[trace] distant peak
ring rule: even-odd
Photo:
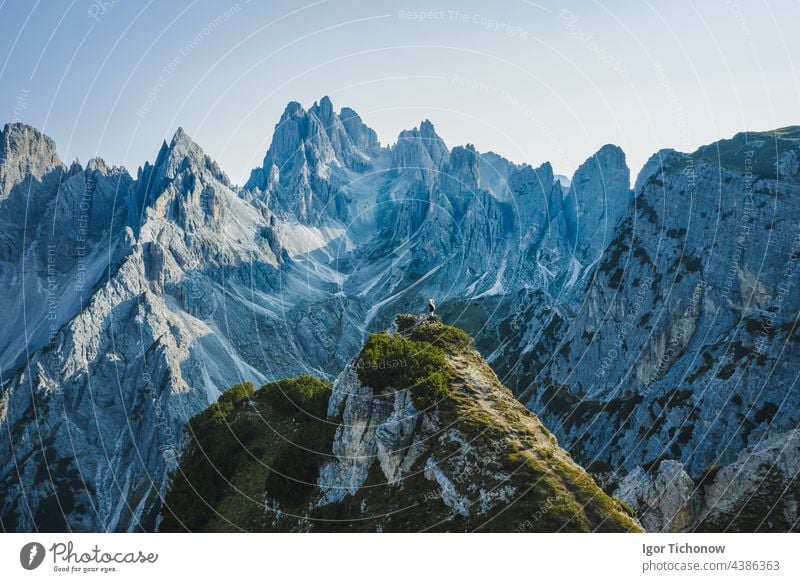
[[[416,168],[416,171],[421,172],[426,182],[430,182],[435,179],[435,174],[432,170],[440,167],[447,162],[450,153],[445,143],[436,133],[433,124],[425,118],[418,127],[403,131],[399,134],[397,142],[393,148],[392,166],[399,171],[405,168]]]
[[[336,116],[334,112],[332,103],[328,96],[324,96],[318,103],[316,101],[308,111],[314,115],[327,126],[330,126],[335,120]]]
[[[433,124],[429,119],[424,119],[419,125],[419,126],[409,130],[402,130],[397,140],[417,139],[443,141],[441,137],[437,134]]]
[[[570,181],[572,187],[582,176],[584,179],[588,176],[599,173],[601,180],[608,172],[624,174],[629,181],[629,169],[627,165],[625,152],[618,146],[613,144],[605,144],[596,152],[586,159],[586,161],[578,167]]]
[[[56,145],[54,140],[34,127],[20,122],[12,122],[5,125],[0,135],[0,153],[4,153],[18,150],[25,147],[30,147],[35,144],[36,148],[40,150],[48,151],[55,154],[56,150]]]
[[[171,140],[167,146],[166,141],[162,149],[170,158],[181,159],[189,157],[197,160],[201,160],[206,156],[203,150],[182,127],[178,127]]]
[[[11,123],[6,123],[1,133],[7,134],[26,133],[30,133],[36,135],[44,136],[39,130],[34,127],[24,123],[20,122],[9,122]]]
[[[550,161],[545,161],[537,168],[536,169],[537,172],[553,173],[554,171],[552,165]],[[553,177],[559,177],[557,175]]]
[[[62,165],[57,153],[55,141],[51,138],[37,129],[24,123],[15,122],[6,124],[0,132],[0,165],[10,160],[35,160],[40,163],[42,168],[50,168],[57,165]]]
[[[57,153],[55,142],[49,137],[31,126],[21,123],[10,123],[5,125],[0,133],[0,200],[4,199],[18,182],[28,175],[40,178],[56,167],[63,165]]]
[[[178,127],[171,141],[170,147],[174,148],[178,145],[183,144],[190,145],[194,143],[191,137],[186,133],[182,127]]]
[[[554,179],[558,181],[562,187],[568,189],[570,186],[570,180],[567,176],[559,174],[555,174]]]
[[[614,144],[605,144],[596,152],[595,156],[604,157],[615,157],[625,159],[625,154],[623,150],[618,146]]]
[[[109,173],[112,168],[109,168],[105,161],[99,157],[94,157],[89,160],[86,166],[87,170],[100,173],[105,175]]]
[[[153,166],[165,176],[173,179],[178,173],[190,170],[197,173],[207,170],[218,180],[226,185],[230,185],[229,179],[220,169],[217,164],[206,155],[204,150],[179,126],[169,144],[164,142],[157,156]]]
[[[305,111],[300,103],[296,101],[290,101],[286,106],[283,113],[281,117],[281,122],[292,117],[305,115]]]
[[[180,165],[184,160],[188,159],[192,160],[195,165],[202,164],[205,155],[203,151],[184,130],[182,127],[178,127],[169,143],[163,142],[154,165],[157,166],[167,163],[173,169]]]
[[[420,135],[425,139],[433,139],[441,141],[441,137],[437,133],[434,124],[430,120],[426,119],[420,123],[419,130]]]
[[[477,163],[478,154],[473,144],[468,144],[461,146],[455,146],[451,151],[451,160],[468,160],[472,163]]]
[[[459,188],[477,189],[480,180],[479,157],[473,145],[468,143],[467,145],[454,147],[450,152],[448,172],[455,178],[459,185]]]
[[[347,107],[342,107],[339,114],[340,118],[344,121],[351,119],[355,120],[362,121],[361,118],[357,112],[351,108]]]

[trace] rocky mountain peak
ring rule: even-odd
[[[555,175],[552,165],[548,160],[536,168],[535,171],[537,175],[542,180],[543,184],[550,184],[554,181],[560,177]]]
[[[552,166],[549,162],[545,162],[535,169],[526,163],[511,173],[508,180],[509,185],[514,193],[514,203],[517,208],[517,212],[521,212],[525,209],[531,209],[531,212],[541,213],[541,209],[545,209],[545,216],[561,211],[561,200],[551,200],[551,195],[557,182],[553,172]],[[555,208],[548,208],[552,203]]]
[[[627,169],[625,154],[623,150],[618,146],[614,144],[605,144],[591,157],[595,159],[602,165],[610,165],[625,166]]]
[[[438,176],[438,170],[448,161],[449,151],[443,140],[438,136],[432,123],[425,119],[419,127],[403,131],[399,134],[397,142],[392,150],[392,167],[395,173],[407,171],[431,185]]]
[[[86,166],[86,170],[104,175],[108,175],[112,170],[112,168],[109,168],[106,163],[102,158],[96,157],[91,159],[90,159]]]
[[[614,144],[606,144],[579,166],[572,178],[570,193],[577,199],[579,211],[587,210],[589,205],[616,207],[622,202],[626,208],[631,201],[630,194],[630,173],[623,150]]]
[[[6,124],[0,132],[0,162],[14,155],[20,156],[57,158],[56,145],[52,139],[37,129],[24,123],[16,122]]]
[[[269,206],[280,214],[293,214],[302,221],[317,219],[324,208],[316,208],[317,201],[302,198],[310,187],[323,191],[323,207],[328,205],[326,197],[330,191],[335,189],[343,171],[365,172],[371,166],[373,157],[378,154],[380,147],[375,131],[366,126],[355,111],[344,108],[338,116],[329,97],[323,97],[319,102],[315,102],[307,111],[297,102],[289,102],[274,130],[271,143],[261,167],[253,169],[244,189],[259,192]]]
[[[328,126],[331,126],[335,120],[332,102],[328,96],[323,96],[318,104],[316,101],[308,111],[315,116]]]
[[[293,117],[299,116],[301,117],[305,115],[305,110],[299,102],[295,101],[290,101],[286,106],[282,115],[279,122],[285,121]]]
[[[244,188],[263,201],[269,209],[281,216],[287,216],[304,223],[317,223],[327,219],[346,220],[348,213],[348,198],[342,191],[352,179],[351,172],[362,173],[371,168],[380,148],[375,132],[366,126],[355,111],[345,108],[337,115],[330,98],[324,97],[306,111],[298,102],[291,102],[286,108],[279,122],[275,127],[271,144],[260,167],[253,170]]]
[[[55,142],[48,136],[28,125],[21,123],[8,123],[0,132],[0,200],[4,199],[15,185],[27,177],[39,180],[54,169],[63,165],[57,153]]]
[[[339,113],[339,117],[352,141],[355,146],[360,150],[365,152],[374,153],[380,149],[380,144],[375,131],[366,125],[356,111],[347,107],[343,107]]]
[[[153,166],[159,179],[173,180],[180,174],[192,174],[200,178],[213,179],[218,181],[227,187],[231,185],[229,179],[219,167],[189,135],[185,132],[183,128],[179,127],[168,144],[164,142]]]
[[[179,144],[184,144],[190,146],[194,143],[190,136],[186,133],[182,126],[179,126],[173,136],[171,143],[172,148]]]
[[[456,186],[461,190],[475,191],[479,186],[480,179],[479,160],[479,156],[473,144],[468,144],[465,146],[456,146],[451,150],[449,162],[447,168],[447,176],[457,182]]]
[[[289,103],[274,131],[272,143],[265,158],[260,177],[263,177],[263,171],[274,165],[284,174],[289,167],[307,165],[314,169],[322,165],[339,165],[353,169],[362,169],[369,154],[373,154],[379,146],[375,132],[366,126],[355,111],[348,108],[342,109],[341,114],[336,114],[330,98],[326,96],[316,102],[307,111],[297,102]]]
[[[571,181],[566,203],[566,216],[570,239],[574,242],[578,260],[583,264],[594,262],[610,240],[612,231],[627,211],[633,199],[633,192],[630,186],[630,171],[627,165],[624,152],[617,145],[607,144],[602,147],[576,170]]]
[[[441,139],[436,132],[435,128],[432,122],[428,119],[424,119],[419,126],[419,133],[422,138],[428,140],[437,140],[441,141]]]
[[[167,147],[168,157],[174,161],[181,161],[185,158],[203,159],[204,155],[202,148],[186,133],[182,127],[179,127],[174,134]]]
[[[155,161],[147,164],[139,171],[136,183],[135,205],[141,210],[144,206],[148,218],[164,219],[187,231],[197,231],[206,225],[213,230],[221,228],[221,220],[224,209],[223,199],[235,197],[230,181],[222,170],[180,126],[169,142],[163,142]]]
[[[433,124],[430,120],[426,119],[421,122],[419,126],[408,130],[403,130],[399,135],[396,147],[403,143],[417,143],[426,150],[431,158],[434,162],[441,163],[449,152],[443,140],[437,133]]]
[[[640,171],[636,179],[634,187],[634,192],[638,194],[646,183],[671,165],[676,161],[685,157],[685,154],[682,154],[672,149],[662,149],[650,156]]]

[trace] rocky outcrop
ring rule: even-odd
[[[240,458],[239,464],[222,469],[234,485],[210,505],[207,497],[186,503],[181,495],[200,488],[210,476],[196,470],[203,465],[198,447],[191,444],[181,460],[182,474],[177,490],[168,494],[169,528],[190,522],[197,513],[212,516],[201,529],[214,531],[222,521],[242,530],[291,531],[639,531],[639,526],[620,503],[604,494],[582,468],[578,467],[533,414],[526,410],[497,379],[463,333],[440,323],[404,316],[395,335],[372,335],[361,353],[342,373],[334,384],[328,404],[328,419],[302,420],[301,406],[297,406],[292,423],[281,422],[273,410],[261,405],[275,387],[268,385],[230,413],[229,424],[237,428],[253,410],[272,427],[286,426],[289,454],[275,455],[267,446],[259,447],[259,429],[233,428],[245,436],[240,445],[262,457],[230,452]],[[366,370],[407,368],[401,374],[388,373],[397,380],[379,388],[368,383]],[[331,420],[336,426],[328,451],[313,447],[313,435]],[[239,476],[250,475],[261,466],[268,468],[264,492],[238,481]],[[288,495],[279,482],[297,482],[302,473],[304,496]],[[433,399],[431,377],[446,379]],[[308,486],[315,471],[302,471],[310,466],[318,467],[315,487]],[[316,429],[296,429],[299,423],[311,423]],[[289,398],[295,403],[309,388]],[[223,466],[212,457],[211,466]]]
[[[418,413],[408,390],[394,392],[387,396],[376,396],[371,388],[360,383],[353,367],[349,366],[334,384],[329,416],[341,416],[342,423],[337,430],[333,445],[333,453],[336,459],[327,463],[321,468],[318,484],[323,493],[319,504],[340,502],[348,495],[354,495],[366,483],[370,467],[377,461],[386,480],[390,483],[400,483],[415,462],[428,446],[426,442],[438,428],[438,422],[431,415]]]
[[[21,123],[12,123],[5,125],[0,134],[0,203],[6,198],[14,187],[27,179],[33,181],[41,181],[54,170],[64,167],[57,154],[55,142],[50,138],[34,128]]]
[[[628,473],[618,486],[615,495],[633,507],[647,531],[706,531],[747,532],[796,531],[800,522],[798,507],[800,495],[800,431],[796,429],[767,439],[741,452],[735,462],[723,467],[717,465],[707,468],[697,482],[693,481],[677,461],[665,460],[649,471],[639,467]]]
[[[445,326],[420,320],[410,329],[401,324],[395,340],[452,337],[441,341],[450,378],[451,395],[420,410],[414,403],[418,387],[392,387],[387,391],[373,389],[359,378],[358,369],[371,364],[360,355],[335,383],[327,413],[342,419],[333,441],[334,459],[321,466],[319,482],[320,493],[313,505],[320,514],[357,507],[370,518],[363,526],[379,531],[431,529],[505,531],[529,528],[536,531],[606,528],[634,529],[638,527],[615,502],[600,492],[586,473],[571,460],[542,425],[515,400],[469,343]],[[592,510],[582,498],[592,490],[601,513],[608,512],[607,522],[592,523]],[[568,509],[572,502],[583,509],[577,514]],[[525,480],[535,474],[537,481],[530,485]],[[507,507],[515,507],[513,515],[505,515]],[[387,495],[393,500],[387,504],[380,499]],[[394,512],[407,514],[398,521]]]
[[[666,460],[661,462],[653,472],[647,472],[641,467],[637,467],[625,476],[615,493],[617,497],[626,502],[635,509],[644,528],[651,532],[674,531],[684,531],[695,523],[699,512],[698,501],[695,495],[695,483],[684,470],[683,466],[678,461]]]

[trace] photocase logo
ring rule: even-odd
[[[35,542],[30,542],[23,546],[20,552],[20,562],[23,568],[27,570],[33,570],[41,565],[45,557],[45,549],[42,544]]]

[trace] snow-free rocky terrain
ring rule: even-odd
[[[373,331],[387,330],[399,312],[420,312],[432,296],[445,322],[465,329],[498,376],[606,491],[632,505],[646,529],[797,529],[800,336],[797,328],[800,245],[800,128],[740,134],[688,154],[663,149],[650,159],[633,183],[622,150],[609,144],[588,159],[566,185],[549,164],[519,165],[470,145],[448,148],[429,121],[401,133],[395,145],[383,146],[355,112],[324,99],[307,110],[292,102],[277,125],[269,151],[243,187],[237,187],[182,129],[133,175],[98,160],[63,164],[51,139],[25,124],[7,124],[0,133],[0,338],[0,524],[3,530],[138,531],[156,529],[171,470],[187,442],[186,421],[202,411],[230,386],[251,380],[257,385],[303,374],[330,380],[339,376]]]

